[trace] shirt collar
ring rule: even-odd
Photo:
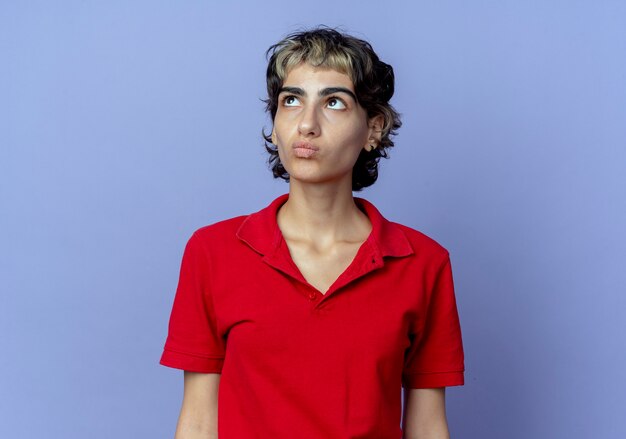
[[[281,241],[282,235],[277,223],[277,210],[289,199],[289,193],[277,197],[269,205],[258,211],[247,216],[236,232],[236,236],[257,252],[263,255],[274,253]],[[368,238],[369,243],[374,246],[378,253],[382,256],[391,256],[398,257],[405,256],[415,253],[408,239],[398,225],[387,220],[371,202],[359,197],[354,197],[355,203],[364,210],[372,225],[372,231]]]

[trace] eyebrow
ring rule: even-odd
[[[322,97],[330,95],[336,93],[344,93],[349,95],[355,102],[359,102],[358,101],[355,94],[350,90],[344,87],[329,87],[323,89],[319,91],[318,96]],[[306,96],[306,92],[302,88],[285,86],[280,89],[279,93],[287,92],[293,94],[297,96]]]

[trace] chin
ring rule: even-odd
[[[289,161],[286,165],[283,161],[283,165],[290,176],[290,178],[304,183],[327,183],[333,181],[339,182],[344,179],[348,179],[351,183],[352,175],[352,168],[344,169],[322,169],[322,164],[318,161],[303,159],[298,159],[294,161]]]
[[[340,184],[342,177],[338,175],[332,176],[334,175],[310,172],[296,172],[294,173],[289,173],[291,181],[304,184],[326,184],[331,183]],[[349,179],[351,185],[351,174],[344,176],[344,178]]]
[[[319,175],[310,173],[293,173],[289,172],[290,180],[299,182],[304,183],[308,183],[312,184],[316,183],[320,183],[324,181],[323,177]]]

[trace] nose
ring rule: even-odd
[[[315,106],[305,106],[302,111],[300,119],[298,123],[298,129],[300,134],[304,137],[314,137],[319,135],[320,128],[319,124],[318,115]]]

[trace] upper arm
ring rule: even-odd
[[[169,321],[168,333],[160,363],[166,366],[194,372],[211,373],[220,373],[222,368],[225,356],[225,340],[218,327],[218,318],[213,296],[211,267],[208,249],[200,235],[195,231],[186,244],[182,259],[178,283]]]
[[[450,439],[447,424],[445,405],[445,387],[438,388],[410,389],[405,389],[405,405],[402,425],[405,439],[422,438]]]
[[[450,260],[447,251],[442,262],[428,271],[426,284],[424,288],[422,308],[418,312],[420,318],[413,323],[410,329],[410,345],[405,354],[405,362],[403,370],[403,385],[404,389],[415,388],[438,388],[464,384],[464,356],[460,323],[457,308]]]
[[[194,434],[201,434],[207,437],[217,437],[217,422],[218,396],[219,384],[221,375],[216,373],[201,373],[184,371],[184,393],[182,406],[177,428],[177,437],[195,437]]]

